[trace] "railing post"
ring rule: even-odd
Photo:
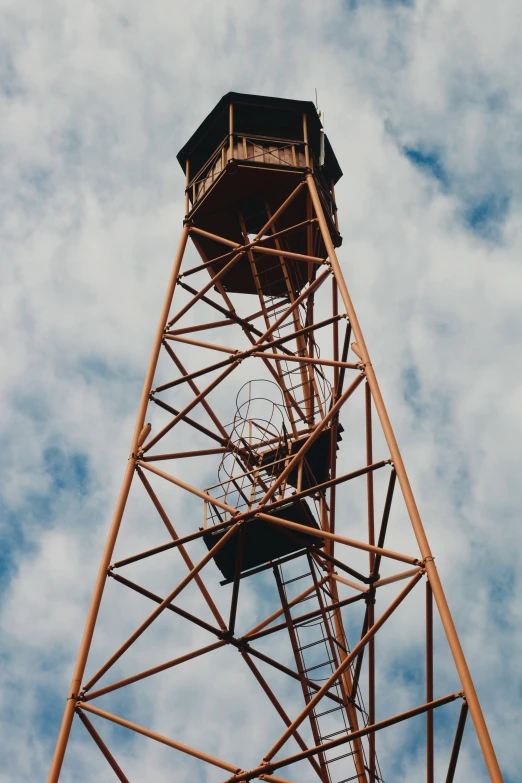
[[[310,162],[308,142],[308,138],[307,119],[306,112],[303,115],[303,136],[305,155],[305,164],[308,169],[310,166]]]
[[[187,158],[186,165],[186,177],[185,200],[185,216],[187,216],[190,210],[189,188],[190,178],[190,163]]]
[[[233,131],[234,133],[233,126],[233,105],[234,104],[230,103],[229,108],[229,160],[232,160],[234,156],[234,146]]]

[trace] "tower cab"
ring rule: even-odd
[[[251,95],[231,92],[222,98],[179,152],[177,158],[186,175],[186,220],[202,232],[197,239],[200,252],[207,260],[216,259],[214,270],[219,271],[231,257],[225,254],[223,244],[209,235],[216,235],[238,244],[254,239],[276,210],[293,192],[307,171],[312,171],[320,196],[334,246],[339,246],[342,240],[338,230],[334,186],[343,174],[312,102]],[[262,248],[276,250],[279,246],[290,252],[320,256],[327,255],[318,231],[311,246],[311,206],[304,187],[277,221],[278,239],[263,238]],[[287,282],[273,256],[253,251],[260,287],[269,293],[287,295]],[[257,289],[250,261],[244,257],[221,281],[227,292],[256,294]],[[307,281],[306,267],[287,258],[287,272],[294,292],[299,292]]]

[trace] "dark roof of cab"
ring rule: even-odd
[[[237,133],[271,136],[275,138],[302,139],[302,115],[306,114],[310,149],[317,159],[319,155],[320,135],[322,126],[314,102],[230,92],[223,96],[178,153],[177,158],[184,171],[187,159],[191,159],[191,170],[198,170],[227,135],[229,126],[228,106],[233,103],[234,121],[234,128]],[[325,174],[336,182],[341,178],[342,172],[327,137],[325,137]]]

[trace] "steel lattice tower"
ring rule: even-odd
[[[418,780],[434,781],[434,711],[460,699],[453,744],[448,746],[444,780],[453,781],[466,718],[469,710],[491,781],[500,783],[502,778],[479,703],[336,252],[341,243],[334,187],[342,174],[313,103],[230,93],[219,102],[177,156],[186,176],[186,213],[145,380],[126,471],[100,567],[48,781],[58,781],[75,714],[82,722],[120,781],[134,780],[131,769],[124,773],[95,727],[110,721],[171,747],[178,771],[185,760],[225,771],[220,778],[232,783],[260,778],[277,783],[281,769],[296,780],[391,782],[378,760],[379,737],[392,725],[423,715],[426,752]],[[235,656],[274,709],[263,757],[250,758],[248,747],[238,748],[238,758],[222,759],[208,753],[203,713],[197,749],[108,711],[104,697],[203,657],[210,668],[217,651]],[[425,649],[425,700],[402,713],[382,714],[375,662],[382,633],[421,589],[426,622],[416,630]],[[206,644],[115,682],[110,670],[165,610],[173,622],[196,626]],[[149,609],[127,640],[111,639],[113,653],[97,671],[85,671],[105,586],[105,601],[118,605],[117,591],[126,590]],[[125,548],[125,521],[132,505],[131,487],[148,503],[146,528],[162,529],[166,542],[135,554]],[[455,665],[457,692],[436,696],[434,685],[433,602]],[[168,553],[172,579],[168,594],[159,596],[128,577],[131,564],[149,564]],[[388,549],[395,504],[405,509],[418,550],[405,553]],[[244,591],[257,583],[270,610],[262,616],[241,609]],[[286,676],[295,691],[285,708],[269,673]],[[197,614],[181,607],[184,589],[195,589],[205,610]],[[197,265],[185,258],[189,238],[200,256]],[[114,561],[117,538],[127,556]],[[187,466],[201,481],[187,481]],[[194,513],[180,513],[189,499]]]

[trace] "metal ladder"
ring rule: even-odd
[[[312,427],[316,417],[324,415],[325,397],[329,395],[328,383],[320,367],[285,361],[284,351],[274,349],[280,356],[275,363],[295,437],[294,414],[298,416],[307,427]],[[259,267],[252,251],[248,253],[255,285],[267,327],[271,326],[294,299],[296,286],[292,282],[292,271],[283,257],[264,257]],[[297,308],[289,319],[273,331],[271,339],[278,339],[302,328],[306,319],[306,312],[302,306]],[[305,337],[299,337],[297,353],[301,355],[309,351],[315,356],[317,348],[311,332]],[[246,225],[241,213],[239,218],[245,240],[247,242]],[[301,413],[288,401],[291,396],[294,400]],[[269,212],[267,204],[267,216]]]
[[[284,565],[274,566],[274,573],[304,698],[306,704],[340,664],[341,643],[333,631],[331,613],[327,609],[334,599],[328,588],[327,580],[321,575],[312,554],[308,552],[304,556]],[[355,709],[360,726],[368,725],[368,718],[359,688],[352,700],[349,694],[345,693],[343,684],[339,681],[329,690],[339,704],[330,708],[331,700],[319,702],[318,707],[310,712],[309,718],[314,744],[317,745],[351,731],[347,713],[348,702]],[[367,775],[357,773],[354,756],[358,751],[351,743],[348,750],[343,746],[317,754],[323,783],[346,783],[353,781],[372,783],[384,783],[377,758],[375,774],[371,774],[362,744],[362,765]],[[306,591],[306,596],[294,602],[295,595]],[[301,571],[295,576],[296,566]],[[343,653],[350,652],[343,646]]]

